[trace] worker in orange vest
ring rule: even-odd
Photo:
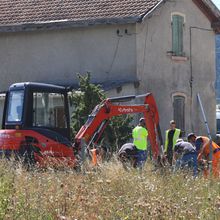
[[[208,161],[209,161],[210,151],[210,139],[207,137],[204,136],[200,136],[196,138],[195,143],[196,149],[198,153],[198,162],[203,161],[203,158]],[[214,177],[220,177],[220,148],[213,140],[212,142],[212,169]],[[207,171],[203,174],[208,175],[208,173]]]

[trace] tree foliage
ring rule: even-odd
[[[101,89],[101,86],[90,83],[90,77],[91,79],[89,72],[85,77],[79,74],[78,73],[79,84],[79,88],[77,91],[73,91],[71,97],[71,102],[74,107],[74,109],[72,113],[71,118],[73,133],[76,134],[84,123],[85,123],[89,115],[95,106],[105,99],[105,97],[104,93]]]
[[[86,121],[88,117],[91,113],[95,106],[101,103],[106,97],[106,96],[100,85],[96,85],[90,82],[91,78],[90,73],[88,73],[84,76],[78,74],[79,84],[79,88],[77,91],[73,91],[71,95],[71,102],[74,107],[71,118],[71,125],[74,135],[78,132],[81,127]],[[128,115],[124,115],[122,116],[118,116],[111,119],[104,133],[100,142],[107,147],[114,151],[119,148],[122,144],[126,143],[131,137],[131,132],[132,128],[129,123],[132,121],[132,117]]]

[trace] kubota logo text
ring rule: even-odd
[[[131,108],[120,108],[117,110],[121,113],[132,113],[133,111],[133,109]]]

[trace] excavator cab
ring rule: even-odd
[[[63,87],[52,85],[40,83],[17,83],[12,85],[7,93],[6,97],[2,128],[5,129],[27,129],[25,128],[40,129],[45,128],[49,130],[54,131],[61,134],[66,138],[70,139],[70,134],[69,113],[67,99],[67,90]]]
[[[6,95],[2,125],[2,129],[0,132],[0,153],[8,154],[12,153],[17,154],[22,156],[27,155],[26,151],[30,153],[34,159],[35,162],[46,163],[45,160],[49,159],[51,160],[58,159],[59,161],[69,159],[73,161],[74,159],[74,155],[72,145],[70,141],[70,120],[68,103],[67,90],[65,87],[41,83],[28,82],[24,83],[18,83],[11,85]]]

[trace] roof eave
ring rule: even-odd
[[[140,16],[131,16],[133,17],[117,18],[109,18],[97,19],[83,20],[73,21],[69,20],[51,21],[46,22],[26,23],[22,23],[10,25],[1,25],[0,28],[0,33],[3,32],[16,32],[33,31],[46,30],[50,30],[65,29],[70,28],[85,27],[97,25],[102,25],[123,24],[131,24],[139,22],[140,18]]]
[[[200,9],[206,16],[211,22],[213,22],[220,17],[220,14],[218,8],[209,0],[192,0]]]
[[[211,26],[215,32],[216,34],[220,34],[220,21],[216,21],[218,22],[213,22]]]
[[[137,22],[142,22],[145,18],[150,17],[155,10],[167,1],[168,0],[162,0],[156,4],[152,9],[143,14],[139,17],[139,21]]]

